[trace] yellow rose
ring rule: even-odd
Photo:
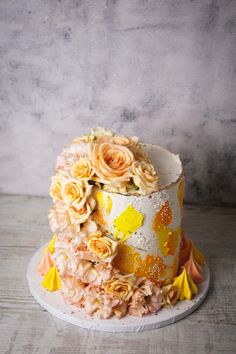
[[[134,136],[133,137],[117,136],[111,136],[103,135],[105,136],[100,136],[96,139],[96,143],[100,144],[103,143],[110,143],[125,146],[131,148],[129,147],[134,147],[137,143],[138,142],[138,138]]]
[[[67,207],[68,213],[73,224],[79,224],[83,223],[88,219],[94,208],[96,204],[95,200],[94,200],[91,196],[85,204],[84,204],[82,208],[78,209],[74,206],[73,205],[68,207],[68,209]]]
[[[73,178],[69,179],[65,179],[62,186],[61,195],[63,199],[64,202],[68,205],[73,205],[77,210],[81,209],[84,205],[88,197],[91,193],[92,187],[92,185],[90,185],[85,181],[79,181]]]
[[[50,189],[49,193],[51,197],[52,197],[54,202],[58,201],[62,199],[61,192],[61,188],[62,188],[60,176],[54,176],[51,178],[52,182],[50,188]]]
[[[82,157],[80,157],[78,161],[76,161],[72,168],[71,175],[72,173],[72,177],[77,178],[81,180],[88,180],[91,178],[92,172],[91,163],[86,158]]]
[[[135,161],[132,165],[133,181],[135,185],[140,189],[136,192],[139,192],[141,194],[145,194],[153,192],[158,190],[158,178],[157,174],[152,165],[143,161]]]
[[[105,262],[111,262],[114,257],[116,256],[117,252],[117,250],[118,242],[114,241],[107,237],[102,235],[100,232],[96,232],[88,235],[88,236],[84,241],[90,251],[95,254],[102,260]]]
[[[110,183],[113,181],[129,181],[131,175],[128,171],[132,164],[134,160],[133,154],[127,147],[109,143],[103,143],[101,144],[93,144],[91,151],[91,158],[92,166],[98,178],[96,179],[100,182],[105,183]]]
[[[109,294],[110,294],[116,297],[120,300],[122,300],[126,301],[130,299],[132,297],[134,289],[135,283],[135,277],[132,275],[120,275],[118,274],[113,278],[107,281],[105,288],[105,291]]]

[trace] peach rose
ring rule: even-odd
[[[145,194],[153,192],[158,190],[158,177],[156,172],[155,171],[153,166],[143,161],[142,162],[136,161],[132,164],[133,181],[135,185],[140,189],[136,192],[138,192],[141,194]]]
[[[132,147],[133,147],[137,144],[138,140],[138,138],[134,136],[133,137],[117,136],[111,136],[103,135],[105,136],[100,136],[96,139],[96,143],[100,144],[103,143],[110,143],[120,145],[131,148]]]
[[[89,236],[84,239],[84,241],[90,251],[95,254],[102,260],[105,262],[111,262],[116,255],[117,253],[118,242],[112,240],[108,237],[104,236],[99,232],[95,232],[88,235]]]
[[[91,196],[85,204],[84,204],[82,208],[78,209],[74,206],[69,206],[67,207],[68,213],[73,224],[79,224],[83,223],[88,219],[94,208],[96,204],[95,200],[94,200]]]
[[[51,178],[52,182],[50,186],[50,190],[49,193],[51,197],[52,197],[54,202],[56,202],[62,199],[61,192],[62,185],[61,184],[61,177],[56,175]]]
[[[117,274],[115,277],[107,281],[105,288],[105,290],[107,293],[112,295],[120,300],[126,301],[130,299],[132,297],[134,289],[135,282],[135,278],[134,275],[123,275]]]
[[[88,197],[91,193],[92,187],[92,185],[90,185],[85,181],[80,181],[74,178],[69,178],[71,179],[65,179],[62,185],[61,195],[62,195],[63,200],[67,205],[71,205],[75,207],[77,210],[81,209],[84,205]]]
[[[129,181],[131,175],[128,171],[132,164],[134,160],[133,154],[127,147],[109,143],[104,143],[100,144],[93,144],[92,148],[91,157],[92,166],[97,176],[97,180],[102,183],[110,183],[113,181]]]
[[[92,170],[90,161],[83,157],[80,157],[78,161],[76,161],[72,168],[71,173],[72,177],[77,178],[81,180],[88,180],[91,178],[92,174]]]

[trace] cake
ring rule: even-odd
[[[83,309],[87,315],[105,319],[115,316],[119,318],[126,316],[140,316],[156,313],[164,307],[175,306],[178,301],[191,299],[198,291],[198,286],[203,280],[204,257],[191,240],[186,237],[181,228],[183,209],[184,179],[181,160],[178,156],[156,145],[141,144],[136,137],[119,136],[103,128],[99,128],[86,135],[73,139],[57,158],[55,174],[52,178],[50,189],[53,204],[49,211],[49,222],[52,232],[51,240],[44,249],[37,271],[42,277],[42,287],[51,292],[59,291],[65,302]]]

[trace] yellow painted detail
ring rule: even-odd
[[[180,207],[181,209],[183,204],[184,190],[184,180],[182,180],[179,185],[178,194],[178,198]]]
[[[49,270],[46,274],[43,280],[42,285],[42,286],[50,291],[55,291],[60,289],[61,287],[61,280],[57,269],[56,266],[51,267]]]
[[[99,209],[104,213],[107,215],[110,214],[110,213],[112,209],[112,200],[109,195],[107,195],[101,191],[99,190],[98,192],[97,190],[94,196],[94,197],[97,203],[97,209]]]
[[[172,255],[172,257],[175,253],[180,241],[180,228],[178,227],[174,229],[169,228],[160,224],[158,226],[156,223],[153,226],[158,242],[159,246],[159,248],[163,256],[167,256]]]
[[[192,296],[198,293],[198,289],[197,287],[190,276],[187,273],[185,267],[182,267],[182,273],[177,277],[175,279],[172,285],[178,288],[179,292],[179,299],[181,300],[188,299],[186,300],[191,300]]]
[[[99,224],[104,225],[106,224],[105,216],[110,214],[110,213],[112,209],[112,201],[111,197],[100,190],[97,190],[94,194],[93,196],[96,202],[96,206],[95,210],[93,214],[93,219],[99,223]]]
[[[161,207],[159,211],[155,214],[153,222],[154,227],[156,225],[161,225],[168,226],[172,221],[172,216],[173,218],[172,211],[172,210],[168,202],[165,202]]]
[[[163,259],[157,256],[147,255],[143,260],[140,254],[132,247],[123,242],[118,244],[118,253],[112,263],[113,266],[121,271],[121,272],[131,274],[129,273],[133,273],[139,277],[146,277],[150,279],[156,283],[163,283],[162,279],[165,277],[166,273],[167,266],[163,263]]]
[[[114,220],[114,226],[116,231],[114,237],[115,235],[115,238],[119,238],[123,241],[127,240],[132,234],[134,232],[143,225],[144,215],[140,212],[135,209],[130,203],[127,208]]]

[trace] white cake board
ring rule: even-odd
[[[139,318],[140,317],[127,316],[121,319],[118,319],[114,317],[105,320],[101,320],[87,316],[84,311],[84,310],[72,305],[65,304],[64,300],[59,291],[54,292],[50,292],[43,288],[41,284],[43,278],[36,273],[36,269],[42,255],[42,249],[47,246],[45,245],[34,254],[29,263],[27,271],[27,278],[31,294],[39,304],[55,317],[80,327],[99,331],[116,332],[136,332],[155,329],[171,324],[182,319],[192,313],[195,309],[199,307],[206,297],[210,281],[210,273],[207,264],[204,268],[204,280],[199,287],[199,293],[190,301],[180,301],[172,308],[163,308],[155,315],[149,315]]]

